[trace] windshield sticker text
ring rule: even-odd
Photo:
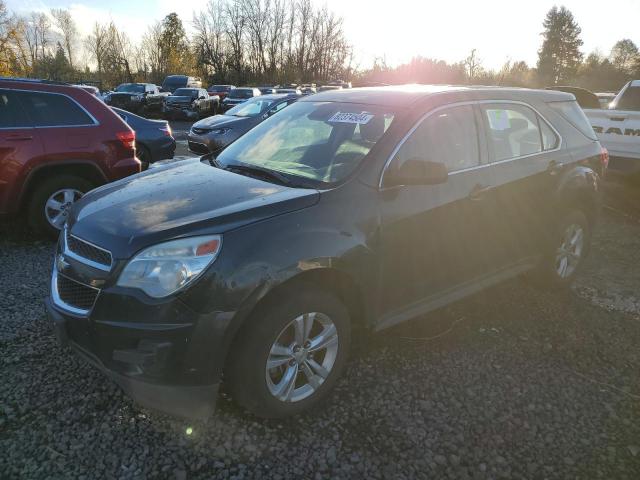
[[[359,113],[337,112],[327,121],[330,123],[338,123],[361,124],[367,124],[375,115],[365,112]]]

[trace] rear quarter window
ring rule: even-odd
[[[597,140],[596,135],[587,117],[576,101],[562,101],[558,102],[549,102],[548,105],[579,131],[588,138],[592,140]]]

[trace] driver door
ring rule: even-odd
[[[402,320],[403,312],[419,311],[421,307],[491,271],[491,265],[485,253],[491,240],[490,226],[485,223],[484,196],[490,180],[486,160],[486,144],[478,126],[478,118],[473,105],[467,104],[439,109],[423,119],[402,145],[392,160],[387,171],[401,167],[402,163],[410,159],[444,163],[449,171],[447,182],[436,185],[405,185],[385,188],[384,181],[381,193],[381,289],[379,310],[383,324],[392,324]]]

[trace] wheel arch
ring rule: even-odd
[[[36,187],[43,181],[49,178],[53,175],[76,175],[94,183],[97,186],[107,183],[107,179],[103,172],[92,162],[86,161],[75,161],[71,162],[67,162],[48,164],[36,168],[29,173],[25,181],[19,200],[19,205],[21,209],[25,207]]]

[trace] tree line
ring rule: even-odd
[[[619,89],[629,78],[640,78],[640,52],[631,39],[619,40],[608,54],[596,51],[586,56],[582,53],[581,29],[571,12],[564,7],[552,7],[543,21],[542,43],[536,66],[529,66],[525,61],[508,61],[498,70],[484,69],[480,55],[474,48],[466,58],[452,63],[418,56],[402,66],[390,67],[379,57],[369,69],[359,69],[354,60],[353,49],[346,39],[342,19],[326,7],[317,7],[309,0],[210,0],[206,7],[189,19],[190,31],[188,35],[182,19],[174,12],[149,27],[139,42],[135,42],[112,21],[95,24],[88,35],[81,36],[69,10],[58,9],[21,16],[8,12],[4,0],[0,0],[0,75],[34,77],[73,82],[96,82],[103,88],[111,88],[122,82],[144,81],[159,84],[168,74],[188,74],[202,77],[205,82],[243,84],[320,82],[337,79],[353,80],[355,84],[442,83],[456,84],[469,83],[537,87],[563,84],[581,86],[595,91]]]

